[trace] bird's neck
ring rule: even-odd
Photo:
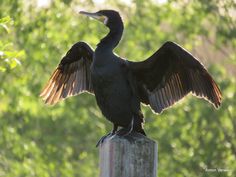
[[[123,32],[123,22],[122,24],[118,25],[115,27],[109,28],[110,30],[108,34],[102,39],[101,40],[99,44],[97,45],[99,49],[100,48],[104,47],[109,48],[112,50],[116,47],[121,39]]]

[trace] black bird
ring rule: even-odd
[[[140,103],[150,106],[155,113],[160,113],[165,109],[171,106],[189,93],[205,99],[211,103],[217,108],[220,106],[222,98],[221,92],[216,83],[201,63],[187,51],[174,42],[166,42],[151,56],[146,60],[139,62],[132,62],[122,58],[113,53],[113,49],[117,46],[122,36],[123,30],[123,23],[119,13],[113,10],[101,10],[95,13],[90,13],[82,11],[79,13],[94,18],[103,23],[110,29],[109,33],[101,40],[94,51],[89,45],[84,42],[76,42],[62,59],[40,95],[47,104],[54,104],[65,98],[85,92],[89,92],[95,95],[97,103],[103,114],[107,119],[113,123],[113,129],[111,133],[101,138],[99,142],[103,141],[105,137],[111,134],[126,135],[133,131],[140,133],[145,135],[143,124],[144,124],[144,118],[140,107]],[[118,130],[119,126],[124,128]]]

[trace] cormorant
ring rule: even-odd
[[[63,99],[85,92],[89,92],[95,95],[97,103],[103,114],[107,119],[113,123],[113,129],[111,133],[101,138],[98,144],[102,142],[106,136],[111,134],[126,135],[133,131],[140,133],[145,135],[144,128],[144,118],[140,107],[140,103],[150,106],[155,113],[160,113],[165,109],[171,106],[189,93],[205,99],[211,103],[217,108],[220,106],[222,98],[221,91],[213,79],[202,64],[186,50],[174,42],[166,42],[151,56],[145,60],[140,62],[132,62],[122,58],[113,53],[113,49],[117,46],[122,36],[123,30],[123,22],[118,12],[113,10],[101,10],[95,13],[91,13],[80,11],[81,14],[94,18],[101,22],[109,28],[109,33],[97,44],[97,48],[94,50],[86,43],[81,41],[74,44],[62,59],[40,95],[47,104],[54,104]],[[118,130],[119,126],[124,128]]]

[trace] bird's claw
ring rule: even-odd
[[[130,134],[132,131],[133,133],[134,121],[134,117],[132,117],[132,119],[128,128],[123,128],[117,131],[116,134],[116,135],[121,136],[126,136]]]
[[[100,138],[101,139],[97,142],[96,147],[97,147],[104,142],[105,139],[115,134],[113,133],[108,133],[108,134]]]

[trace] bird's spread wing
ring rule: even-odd
[[[79,43],[74,44],[71,48],[63,58],[58,66],[51,76],[48,82],[45,87],[42,91],[40,95],[47,104],[54,104],[63,99],[80,93],[86,91],[93,93],[93,90],[91,82],[90,66],[92,62],[93,56],[93,50],[86,43],[82,42],[77,42]]]
[[[189,93],[191,92],[193,95],[204,98],[210,102],[216,107],[220,107],[222,96],[220,90],[215,82],[201,63],[189,53],[184,49],[178,45],[172,42],[166,42],[161,48],[150,57],[146,60],[141,62],[128,62],[128,66],[134,77],[136,81],[136,93],[144,104],[150,105],[153,110],[158,113],[162,112],[162,110],[169,107]]]

